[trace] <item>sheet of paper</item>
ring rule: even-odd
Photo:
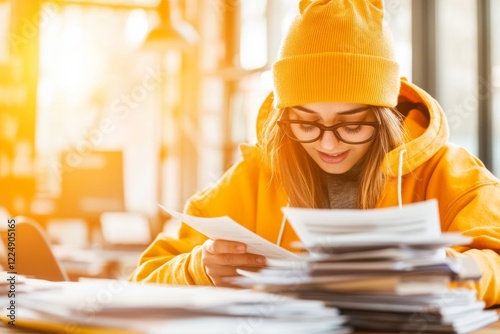
[[[161,208],[174,217],[180,220],[194,229],[205,235],[209,238],[214,240],[218,239],[236,241],[247,244],[247,252],[264,256],[271,259],[290,259],[288,260],[298,259],[298,255],[274,244],[242,226],[227,216],[214,218],[198,217],[188,215],[171,210],[159,205]]]
[[[323,242],[325,238],[334,242],[346,242],[346,243],[369,240],[381,240],[388,236],[402,236],[409,235],[413,238],[419,237],[428,238],[440,237],[439,213],[437,200],[432,199],[426,201],[404,205],[403,207],[392,207],[361,210],[353,209],[324,209],[282,208],[283,212],[303,243],[307,246],[314,244],[319,240]]]

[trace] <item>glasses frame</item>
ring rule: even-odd
[[[376,121],[370,122],[359,121],[361,122],[346,122],[338,123],[332,126],[326,126],[317,122],[306,121],[298,120],[278,120],[277,122],[278,124],[289,138],[297,142],[304,143],[311,143],[321,139],[325,131],[332,131],[335,136],[338,140],[348,144],[356,145],[359,144],[363,144],[372,141],[378,135],[380,126],[380,122]],[[372,136],[364,141],[358,142],[351,142],[343,139],[338,132],[337,129],[341,127],[348,126],[352,126],[354,125],[366,125],[373,126],[375,130]],[[315,139],[302,141],[295,137],[290,135],[284,127],[289,127],[290,124],[302,124],[306,125],[315,126],[320,129],[320,133]]]

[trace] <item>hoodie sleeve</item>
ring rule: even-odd
[[[472,244],[454,247],[449,253],[456,256],[467,255],[473,257],[481,269],[482,277],[479,282],[460,283],[455,285],[476,289],[478,298],[485,301],[488,306],[500,303],[500,182],[483,165],[479,160],[462,149],[451,148],[448,152],[448,158],[442,159],[434,171],[434,178],[437,182],[428,185],[428,189],[438,200],[440,204],[442,230],[446,232],[458,232],[472,238]]]
[[[495,304],[500,304],[500,190],[500,186],[493,184],[480,186],[462,195],[450,209],[449,214],[455,217],[449,226],[448,231],[458,231],[465,235],[473,238],[473,242],[465,247],[456,247],[449,252],[455,256],[460,256],[460,253],[473,257],[481,269],[482,277],[479,282],[468,282],[454,285],[458,286],[472,288],[476,290],[478,294],[478,298],[485,301],[488,307]]]
[[[191,229],[192,233],[185,233],[185,238],[181,239],[175,239],[167,237],[162,233],[160,234],[141,256],[138,266],[129,279],[136,282],[150,282],[180,285],[213,285],[205,271],[201,263],[201,244],[197,245],[193,240],[200,240],[203,236]],[[184,230],[190,228],[183,226]]]
[[[201,260],[202,251],[201,246],[207,239],[207,237],[186,225],[182,224],[177,238],[172,238],[160,233],[150,246],[141,255],[138,266],[128,280],[139,282],[151,282],[181,285],[214,285],[206,273]],[[255,154],[247,154],[255,149],[248,147],[244,153],[244,159],[232,167],[218,180],[216,184],[200,192],[192,197],[186,205],[185,212],[190,215],[202,217],[208,217],[229,216],[249,229],[254,230],[256,199],[256,180],[259,175],[259,165]]]

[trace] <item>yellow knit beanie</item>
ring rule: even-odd
[[[279,108],[319,102],[347,102],[392,107],[396,105],[399,92],[399,67],[394,56],[392,36],[383,18],[383,0],[302,0],[299,6],[300,12],[293,21],[281,45],[279,57],[273,66],[274,94],[274,107]]]

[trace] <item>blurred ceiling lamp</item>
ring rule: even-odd
[[[185,51],[195,46],[198,41],[198,35],[195,29],[187,22],[182,19],[180,15],[176,0],[161,0],[157,7],[157,11],[160,19],[160,24],[155,28],[149,32],[143,44],[142,49],[146,51],[165,52],[171,51],[172,49]]]

